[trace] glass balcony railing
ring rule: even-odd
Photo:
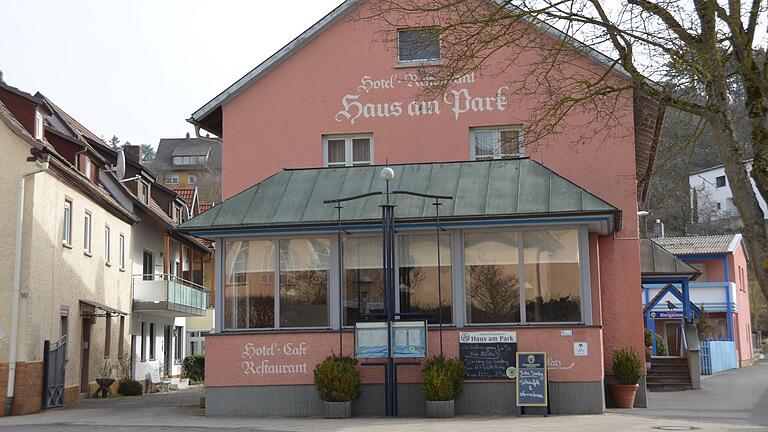
[[[147,274],[143,275],[134,275],[133,284],[133,302],[135,311],[161,311],[176,312],[174,316],[203,316],[209,303],[208,290],[202,286],[173,275],[165,274]]]

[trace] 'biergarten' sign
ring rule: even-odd
[[[417,89],[437,85],[438,81],[412,73],[401,75],[394,74],[388,77],[375,77],[368,75],[362,76],[355,92],[344,95],[341,99],[341,109],[335,115],[335,121],[354,124],[362,119],[385,118],[436,116],[448,113],[457,121],[462,114],[469,112],[505,111],[508,103],[507,96],[509,86],[500,86],[494,94],[476,94],[467,86],[475,82],[475,73],[469,74],[451,81],[450,85],[462,87],[448,90],[439,97],[431,100],[404,100],[400,99],[381,102],[374,102],[367,99],[372,93],[383,92],[400,87],[404,87]]]

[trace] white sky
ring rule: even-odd
[[[0,0],[0,9],[6,18],[0,26],[0,66],[6,83],[33,94],[39,90],[95,133],[109,140],[115,134],[124,142],[157,145],[159,138],[183,136],[194,129],[185,120],[193,112],[337,6],[342,0],[305,0],[291,1],[241,0]]]

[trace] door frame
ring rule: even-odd
[[[171,352],[172,342],[171,338],[172,336],[171,332],[172,326],[166,324],[164,325],[163,342],[163,347],[164,351],[163,356],[163,363],[165,371],[165,376],[168,377],[172,376],[172,363]]]
[[[89,379],[90,371],[91,334],[93,321],[91,317],[82,317],[82,325],[80,343],[81,341],[80,350],[81,361],[80,374],[80,393],[90,393],[90,383]]]

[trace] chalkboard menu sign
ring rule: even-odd
[[[516,385],[517,401],[517,406],[547,406],[548,402],[547,386],[547,359],[546,353],[540,352],[521,352],[517,353],[518,377]]]
[[[499,380],[506,380],[515,378],[515,356],[517,349],[516,332],[461,332],[460,337],[460,358],[465,364],[467,368],[466,379]]]

